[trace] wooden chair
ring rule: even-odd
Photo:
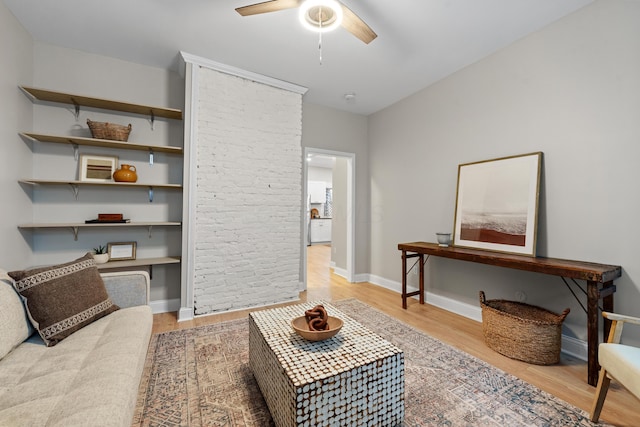
[[[607,342],[599,345],[599,361],[601,368],[595,396],[591,412],[591,422],[597,422],[599,418],[610,383],[611,379],[615,379],[635,396],[640,398],[640,348],[620,344],[620,340],[624,323],[628,323],[640,325],[640,318],[604,312],[603,316],[613,322]]]

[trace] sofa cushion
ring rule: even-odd
[[[13,280],[8,276],[6,271],[0,269],[0,359],[1,359],[30,335],[29,324],[24,308],[23,304],[13,287]]]
[[[15,281],[14,287],[26,301],[27,312],[32,323],[48,347],[53,346],[76,331],[118,309],[108,296],[104,284],[91,254],[86,255],[74,261],[53,266],[21,271],[8,272]]]
[[[150,306],[139,306],[119,310],[98,320],[68,337],[54,347],[46,347],[39,336],[35,334],[0,361],[0,426],[25,427],[41,426],[60,427],[130,427],[135,409],[139,384],[143,369],[153,322]]]

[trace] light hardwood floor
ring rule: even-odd
[[[563,355],[560,364],[551,366],[538,366],[510,359],[499,354],[488,348],[484,343],[481,324],[477,322],[427,304],[421,306],[417,300],[409,300],[407,311],[402,309],[400,294],[369,283],[350,284],[343,278],[332,273],[329,267],[330,257],[330,247],[323,245],[308,246],[308,276],[307,291],[300,294],[301,301],[325,300],[332,301],[349,298],[356,298],[440,340],[458,348],[524,380],[588,412],[590,409],[595,389],[586,383],[587,367],[585,362]],[[601,420],[620,426],[633,427],[640,427],[640,401],[613,381],[601,414]],[[177,323],[175,312],[154,315],[154,333],[197,326],[245,317],[250,310],[197,317],[195,320]],[[398,268],[400,269],[400,256],[398,256]]]

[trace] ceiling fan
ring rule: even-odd
[[[377,34],[360,18],[356,14],[343,4],[336,0],[271,0],[234,9],[241,15],[246,16],[260,14],[300,7],[300,17],[301,21],[306,27],[319,32],[328,31],[340,25],[365,43],[368,44],[376,38]]]

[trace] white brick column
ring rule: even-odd
[[[300,254],[301,182],[302,167],[301,142],[302,94],[202,66],[198,72],[197,93],[193,121],[196,131],[190,146],[195,153],[196,166],[192,165],[192,197],[191,216],[193,235],[190,240],[193,270],[191,274],[195,315],[267,305],[298,298]]]

